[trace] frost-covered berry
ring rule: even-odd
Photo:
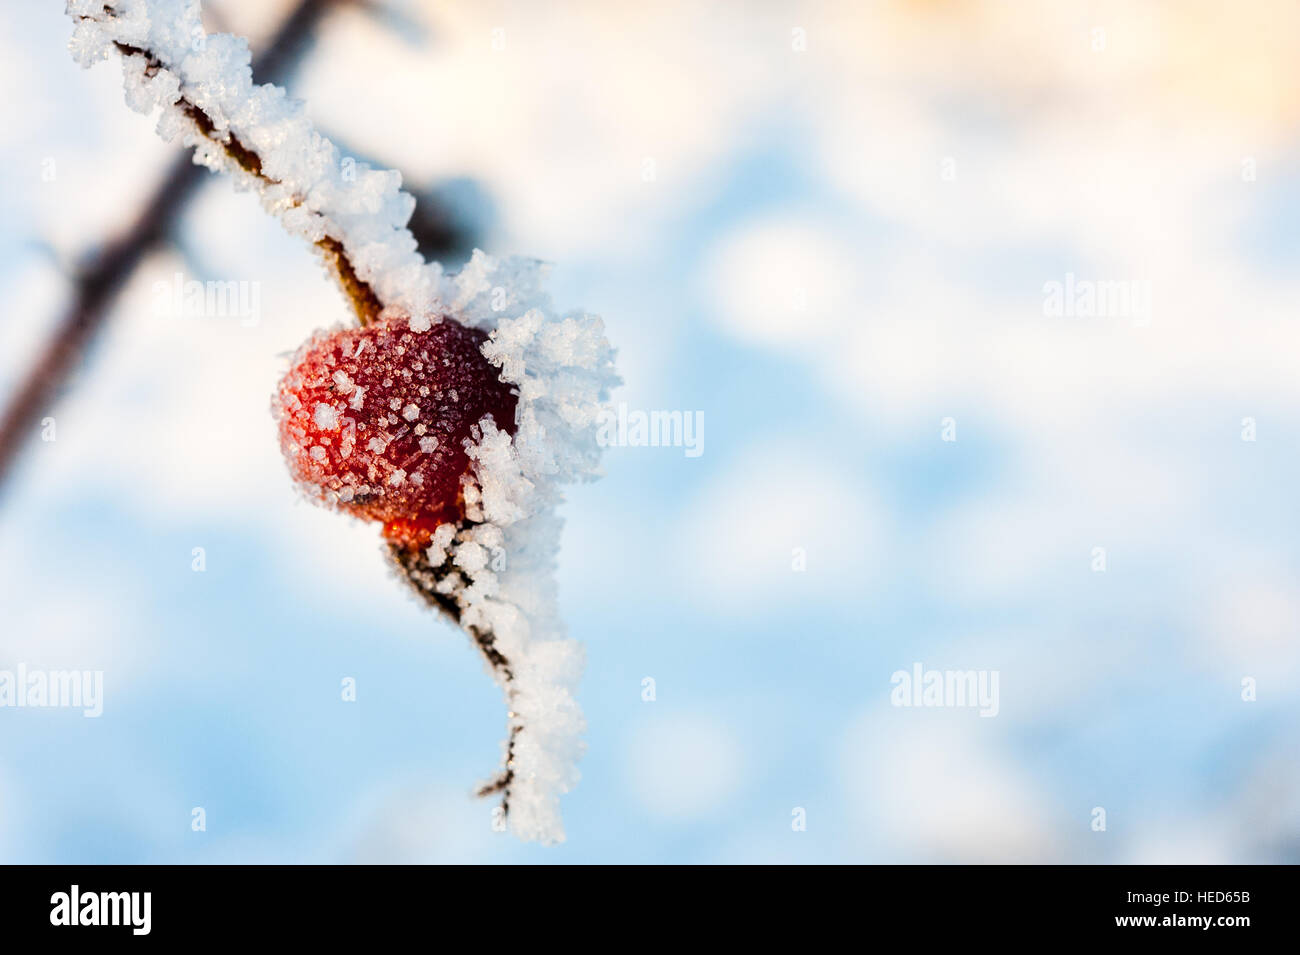
[[[461,478],[470,466],[464,443],[479,436],[478,424],[489,414],[498,428],[514,434],[517,397],[479,350],[488,336],[446,317],[422,331],[411,331],[406,315],[389,315],[365,327],[317,333],[299,349],[273,400],[282,449],[293,477],[310,496],[361,517],[383,522],[385,537],[408,546],[424,546],[438,524],[459,520],[462,511]]]

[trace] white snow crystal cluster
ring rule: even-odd
[[[400,174],[346,161],[334,145],[314,131],[298,103],[274,86],[253,86],[246,40],[203,32],[197,0],[113,0],[111,14],[102,1],[70,0],[68,10],[77,22],[70,48],[83,66],[123,51],[128,104],[142,112],[161,107],[160,135],[196,148],[196,159],[255,189],[290,230],[315,243],[327,235],[341,243],[356,270],[385,306],[401,307],[418,333],[443,313],[490,333],[483,352],[519,394],[515,435],[482,421],[480,441],[469,449],[473,472],[465,479],[466,527],[439,526],[426,558],[432,567],[449,560],[469,583],[459,594],[462,626],[493,634],[495,648],[511,662],[510,721],[514,734],[509,826],[522,838],[554,843],[563,839],[558,796],[574,787],[584,722],[573,693],[584,662],[580,644],[567,638],[555,602],[554,567],[562,522],[556,513],[562,485],[599,476],[597,422],[617,376],[601,319],[585,314],[556,315],[542,289],[544,266],[533,260],[500,261],[478,251],[459,273],[447,276],[437,263],[424,263],[406,226],[415,201],[400,190]],[[186,103],[201,109],[221,142],[235,140],[260,158],[260,176],[249,173],[201,130]],[[333,408],[315,408],[318,426],[329,427]]]
[[[459,320],[491,332],[483,353],[520,392],[514,437],[483,420],[481,440],[469,449],[475,475],[465,488],[468,519],[476,524],[454,536],[448,524],[434,541],[431,565],[446,553],[471,584],[460,596],[466,608],[461,622],[494,633],[497,648],[511,661],[515,677],[511,725],[524,728],[515,739],[510,825],[521,837],[549,842],[563,838],[557,796],[575,785],[584,723],[573,693],[584,663],[581,645],[566,638],[556,605],[553,570],[562,522],[555,512],[564,484],[598,476],[600,449],[595,434],[609,391],[618,381],[601,319],[588,315],[555,316],[541,287],[544,265],[532,260],[499,261],[478,251],[464,269],[445,283],[444,298]]]
[[[196,148],[195,159],[216,170],[228,172],[243,186],[257,188],[269,210],[279,215],[289,231],[314,242],[328,236],[341,242],[358,274],[385,304],[402,307],[415,317],[413,327],[427,320],[443,276],[439,264],[424,262],[406,225],[414,208],[414,198],[401,190],[401,175],[395,171],[374,169],[342,155],[334,144],[314,130],[300,101],[290,99],[281,87],[253,84],[247,40],[228,34],[207,34],[202,27],[199,0],[69,0],[66,8],[76,23],[69,49],[83,67],[123,52],[127,105],[144,114],[161,107],[157,130],[164,139]],[[216,137],[227,143],[230,136],[259,157],[263,183],[196,128],[195,121],[180,102],[182,97],[208,117]],[[149,51],[154,63],[128,50]]]

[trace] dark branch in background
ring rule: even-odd
[[[193,163],[188,153],[177,159],[124,233],[109,241],[73,275],[71,301],[57,325],[49,342],[16,387],[0,420],[0,488],[8,477],[25,443],[34,436],[35,425],[57,398],[111,311],[111,304],[141,262],[174,233],[184,209],[207,180],[208,170]],[[260,82],[281,83],[296,67],[328,9],[355,0],[300,0],[253,63],[254,77]],[[418,204],[410,225],[424,256],[437,258],[461,251],[473,242],[452,218],[439,213],[426,198]],[[343,281],[343,268],[335,255],[331,265]],[[325,246],[322,251],[329,262],[335,250]],[[202,131],[202,122],[190,114]]]

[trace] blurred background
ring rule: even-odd
[[[504,728],[503,702],[462,633],[425,612],[387,572],[375,529],[298,501],[280,459],[268,399],[289,354],[314,329],[351,318],[318,260],[247,195],[205,172],[104,308],[89,347],[28,426],[0,493],[0,667],[103,670],[103,717],[66,709],[0,708],[0,860],[7,862],[1255,862],[1300,861],[1300,664],[1296,470],[1300,437],[1300,59],[1300,9],[1289,3],[1166,2],[436,3],[326,3],[277,74],[345,153],[402,170],[428,224],[427,247],[457,266],[472,247],[551,260],[555,304],[603,315],[625,380],[615,404],[703,415],[703,447],[611,447],[603,481],[570,492],[559,582],[563,610],[590,658],[580,697],[590,725],[580,787],[563,801],[569,841],[549,851],[496,832],[472,788],[495,769]],[[78,282],[144,209],[178,156],[122,100],[120,63],[75,67],[62,2],[7,3],[0,152],[0,403],[15,395],[77,299]],[[891,674],[915,666],[999,672],[999,712],[891,706]],[[154,292],[177,277],[255,286],[260,308],[249,320],[169,311]],[[293,3],[205,2],[207,27],[249,36],[256,56],[283,27]],[[1125,292],[1089,309],[1081,289]]]

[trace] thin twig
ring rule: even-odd
[[[190,166],[184,175],[176,168],[170,180],[179,194],[156,195],[130,232],[112,247],[93,273],[99,281],[86,302],[79,294],[68,330],[58,335],[41,367],[43,373],[33,379],[5,420],[3,437],[7,436],[12,422],[18,423],[11,441],[18,441],[19,430],[47,400],[102,319],[103,306],[121,286],[152,244],[164,237],[175,222],[178,195],[183,198],[194,187]],[[393,547],[392,556],[416,591],[465,630],[471,637],[505,691],[508,704],[512,704],[516,693],[515,676],[509,660],[501,653],[491,631],[462,623],[465,607],[463,594],[470,584],[447,557],[438,567],[431,566],[426,550]],[[191,123],[195,133],[220,149],[242,172],[269,189],[283,185],[265,172],[263,158],[232,131],[220,132],[212,117],[183,93],[175,104]],[[341,239],[328,235],[315,242],[363,326],[378,318],[383,304],[375,290],[359,275]],[[510,730],[502,772],[480,790],[480,796],[501,792],[503,812],[508,814],[513,781],[515,744],[521,729],[515,709],[509,706]],[[303,0],[281,32],[301,35],[314,27],[325,7],[336,0]],[[147,77],[166,67],[153,51],[117,41],[114,45],[122,56],[142,58]],[[0,445],[0,480],[10,454]],[[305,201],[301,196],[289,196],[287,201],[294,206]],[[112,16],[111,8],[105,7],[105,15]]]
[[[178,158],[127,230],[107,243],[101,253],[74,276],[72,300],[48,345],[14,393],[0,421],[0,487],[5,480],[23,446],[30,436],[31,424],[51,404],[109,313],[109,306],[147,254],[173,231],[182,211],[207,176],[187,155]],[[253,67],[258,74],[274,78],[289,70],[296,62],[332,0],[301,0],[283,23]]]
[[[364,327],[377,319],[383,305],[373,288],[359,276],[342,242],[327,235],[315,243],[348,299],[360,323]],[[244,172],[268,187],[281,186],[281,182],[264,172],[262,157],[254,150],[246,146],[233,131],[219,133],[213,120],[204,110],[182,95],[175,104],[193,124],[198,134],[219,148]],[[123,56],[139,57],[145,61],[145,76],[154,76],[164,65],[151,51],[117,41],[115,46]],[[300,206],[305,198],[294,195],[289,201],[292,206]]]
[[[76,270],[70,302],[44,350],[29,367],[0,416],[0,489],[4,486],[25,444],[34,437],[33,424],[46,414],[111,313],[111,304],[143,260],[175,231],[184,210],[210,175],[186,153],[176,159],[127,229],[103,245],[101,251]],[[282,82],[296,67],[328,9],[350,2],[365,7],[363,0],[300,0],[275,32],[262,53],[253,61],[253,75],[266,82]],[[441,213],[418,208],[409,225],[423,254],[435,256],[463,247],[468,241]],[[345,270],[327,241],[321,251],[342,283],[346,281]]]
[[[502,815],[509,815],[511,788],[515,778],[514,756],[517,737],[523,729],[512,706],[517,691],[514,673],[510,662],[497,646],[495,636],[490,632],[463,622],[463,594],[469,584],[460,569],[453,565],[449,554],[445,554],[439,564],[431,563],[429,550],[413,548],[398,543],[389,543],[390,558],[417,594],[436,610],[444,614],[469,635],[488,664],[506,696],[510,729],[502,768],[495,778],[478,789],[476,794],[481,797],[502,792]],[[457,527],[457,535],[474,524],[463,520]]]

